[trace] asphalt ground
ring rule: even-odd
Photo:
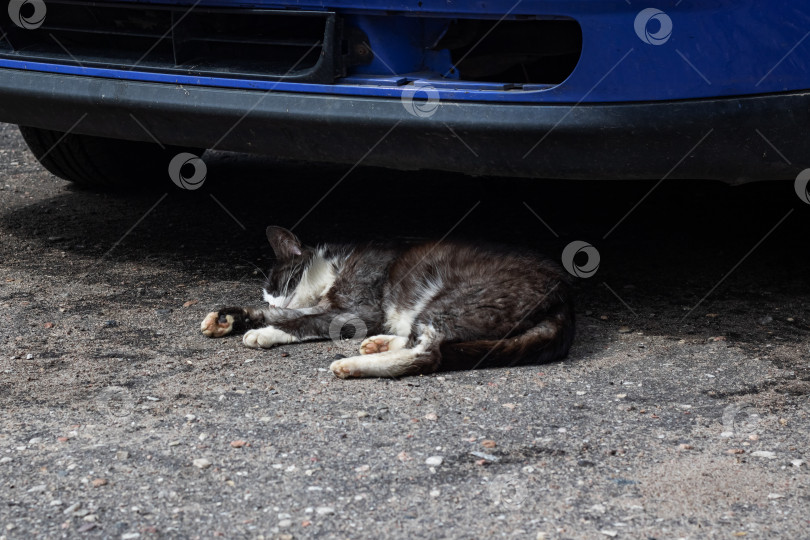
[[[789,181],[735,186],[700,181],[570,182],[468,177],[425,171],[400,172],[288,163],[228,154],[205,154],[208,174],[202,189],[184,192],[167,179],[164,190],[106,194],[77,190],[46,172],[27,151],[14,125],[0,125],[0,303],[5,321],[0,336],[0,538],[510,538],[810,538],[810,475],[808,469],[810,366],[810,210]],[[572,241],[589,242],[600,256],[598,271],[577,281],[577,339],[565,362],[392,379],[338,380],[326,369],[335,356],[353,354],[358,341],[304,343],[260,351],[244,348],[238,338],[206,339],[198,327],[207,312],[224,305],[260,305],[262,274],[272,256],[263,231],[270,224],[294,227],[305,242],[440,238],[494,241],[536,248],[557,259]]]

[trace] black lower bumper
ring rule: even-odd
[[[471,102],[442,103],[428,118],[411,114],[399,99],[348,97],[184,86],[0,69],[0,121],[98,136],[145,141],[159,140],[163,144],[257,153],[298,160],[374,165],[400,169],[436,169],[478,175],[507,175],[541,178],[587,179],[694,178],[736,181],[794,178],[799,171],[810,166],[810,92],[690,101],[627,104],[569,105],[498,104]]]

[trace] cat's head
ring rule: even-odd
[[[303,247],[299,239],[290,231],[281,227],[269,226],[266,230],[266,235],[276,256],[275,263],[268,273],[263,290],[264,300],[274,307],[288,307],[307,267],[313,255],[313,250]]]

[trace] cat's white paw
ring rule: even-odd
[[[267,327],[259,329],[247,331],[243,337],[243,344],[252,348],[270,348],[276,345],[291,343],[299,340],[293,336],[274,327]]]
[[[243,344],[249,347],[254,348],[259,348],[260,346],[258,342],[259,338],[258,330],[248,330],[243,336]]]
[[[401,350],[408,344],[408,338],[394,335],[378,335],[367,338],[361,343],[359,352],[364,355],[369,354],[381,353],[381,352]]]
[[[337,360],[331,363],[330,368],[334,375],[342,379],[353,377],[364,377],[358,366],[355,358],[347,358],[345,359]]]
[[[232,330],[234,321],[234,317],[231,315],[225,315],[225,321],[220,322],[219,312],[210,312],[201,323],[201,332],[208,337],[221,337],[229,334]]]

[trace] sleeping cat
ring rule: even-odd
[[[264,299],[270,306],[266,308],[227,307],[208,314],[200,326],[204,336],[217,337],[242,332],[245,346],[266,348],[289,343],[333,337],[349,337],[364,324],[370,337],[360,343],[360,355],[335,361],[329,367],[338,378],[397,376],[431,372],[441,369],[468,369],[484,365],[509,365],[552,361],[566,357],[574,336],[574,316],[570,287],[565,272],[556,264],[535,254],[454,243],[429,243],[409,247],[333,245],[306,248],[292,232],[272,225],[265,231],[277,258],[264,286]]]

